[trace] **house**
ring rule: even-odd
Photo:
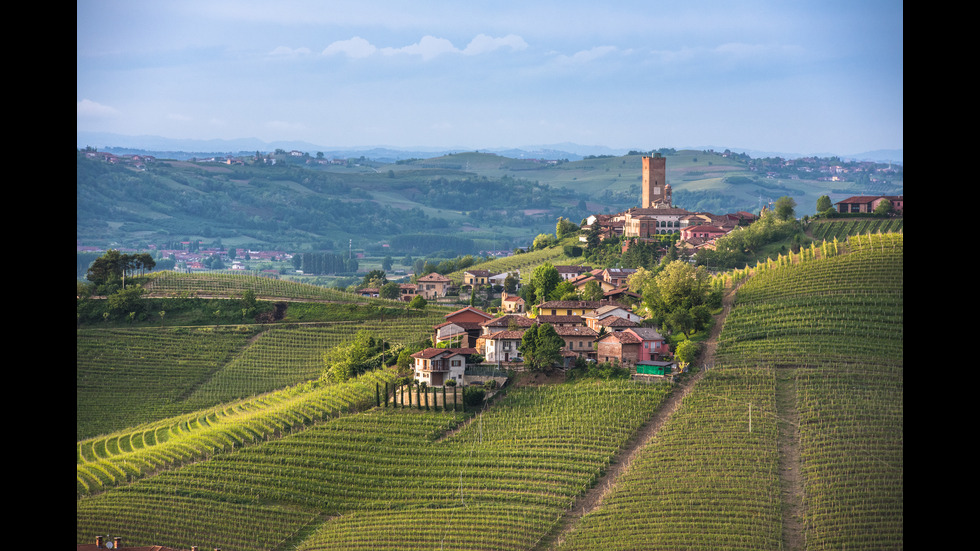
[[[463,385],[466,364],[470,355],[475,354],[476,350],[472,348],[429,348],[411,355],[414,361],[414,377],[416,381],[423,382],[430,386],[443,386],[450,379],[455,380],[458,387]]]
[[[605,301],[547,301],[538,305],[538,315],[550,315],[552,316],[559,315],[572,316],[570,315],[582,316],[600,307],[609,303]]]
[[[658,331],[653,328],[647,327],[633,327],[628,328],[623,331],[633,334],[641,341],[638,353],[638,362],[653,361],[659,360],[664,356],[670,353],[669,347],[665,339]]]
[[[593,344],[598,333],[591,328],[581,325],[577,326],[562,326],[554,327],[555,331],[565,342],[564,351],[573,353],[576,356],[591,358],[595,358],[595,350]]]
[[[558,327],[579,326],[584,326],[584,322],[581,316],[573,314],[571,315],[538,315],[535,319],[536,322],[540,324],[549,324],[556,328]]]
[[[485,336],[481,339],[484,346],[484,351],[485,361],[489,363],[518,362],[523,361],[520,355],[518,348],[521,343],[525,330],[523,328],[518,330],[507,330],[497,331]]]
[[[560,265],[554,266],[562,280],[569,281],[574,280],[579,277],[592,271],[592,267],[588,266]]]
[[[446,322],[435,326],[436,334],[434,343],[446,342],[452,345],[467,347],[475,346],[477,340],[482,332],[481,324],[495,317],[474,307],[467,306],[445,316]]]
[[[418,286],[415,284],[408,284],[404,283],[399,285],[399,300],[410,302],[418,293]]]
[[[634,327],[638,327],[639,323],[626,319],[614,316],[610,316],[596,321],[594,325],[590,325],[588,326],[599,332],[601,332],[604,328],[606,333],[613,331],[621,331],[628,328]]]
[[[358,294],[365,297],[372,297],[376,298],[379,297],[379,289],[375,288],[364,288],[357,291],[357,295]]]
[[[714,239],[726,235],[731,231],[720,227],[711,225],[698,225],[680,229],[680,239],[683,241],[691,241],[695,238],[706,240]]]
[[[886,199],[890,201],[894,210],[899,213],[903,213],[903,195],[893,196],[878,195],[880,196],[854,196],[836,203],[839,213],[872,213],[882,201]]]
[[[512,276],[517,282],[515,288],[520,288],[520,279],[519,270],[511,273],[507,272],[489,275],[487,279],[489,285],[495,286],[505,287],[505,282],[507,278]]]
[[[601,276],[603,280],[614,287],[626,286],[629,276],[636,272],[636,269],[624,268],[610,268],[603,270]]]
[[[647,208],[632,208],[624,212],[624,226],[623,235],[627,237],[648,238],[660,235],[678,233],[682,225],[682,219],[694,213],[692,213],[684,209],[672,207],[649,207]]]
[[[437,298],[446,296],[449,288],[453,283],[449,278],[437,273],[433,272],[420,277],[416,281],[418,288],[418,293],[427,300],[431,300]]]
[[[617,301],[623,301],[639,303],[643,298],[640,294],[630,291],[627,286],[620,286],[604,292],[603,295],[604,300],[616,302]]]
[[[638,324],[643,318],[624,307],[617,305],[607,304],[581,316],[588,327],[595,331],[599,331],[600,325],[600,321],[610,317],[614,317],[624,319]]]
[[[602,362],[617,363],[624,367],[630,367],[635,365],[639,361],[642,339],[634,334],[627,331],[611,332],[597,341],[596,356],[597,361]]]
[[[511,314],[491,319],[481,323],[481,335],[484,336],[500,331],[507,330],[524,330],[536,324],[536,321],[524,316],[514,314]]]
[[[485,285],[489,283],[489,278],[493,275],[487,270],[469,270],[464,272],[463,277],[463,284],[472,286],[475,285]]]
[[[501,308],[503,312],[510,313],[521,313],[525,312],[525,301],[520,296],[514,295],[510,295],[505,291],[501,293]]]

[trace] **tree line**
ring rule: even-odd
[[[156,266],[156,262],[149,253],[140,253],[126,254],[116,250],[109,250],[94,261],[87,271],[86,278],[97,285],[109,284],[121,281],[125,286],[125,278],[136,275],[143,275],[151,270]]]

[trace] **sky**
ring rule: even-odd
[[[328,147],[451,147],[471,150],[567,143],[642,150],[709,146],[803,154],[850,154],[903,147],[903,6],[901,1],[819,0],[625,2],[537,1],[295,1],[207,0],[185,1],[77,0],[77,130],[200,140],[254,138],[264,141],[304,141]]]

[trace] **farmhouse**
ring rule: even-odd
[[[580,325],[578,326],[563,326],[554,328],[556,332],[565,342],[564,350],[573,353],[574,356],[591,357],[595,357],[593,345],[597,332],[586,326]]]
[[[508,330],[498,331],[481,338],[484,344],[485,356],[486,361],[490,363],[515,362],[523,360],[520,356],[518,348],[522,340],[524,333],[524,329],[519,330]]]
[[[634,334],[627,331],[620,331],[611,333],[599,339],[596,351],[596,359],[601,362],[617,363],[625,367],[630,366],[634,366],[639,361],[642,339]]]
[[[839,213],[873,213],[880,203],[886,199],[890,201],[894,210],[901,213],[903,212],[903,195],[893,196],[879,195],[881,196],[853,196],[836,203]]]
[[[601,322],[609,318],[621,319],[631,322],[635,327],[643,318],[623,306],[610,304],[598,308],[591,312],[584,314],[582,317],[586,325],[594,331],[598,331],[600,327],[606,325]]]
[[[467,347],[475,346],[477,339],[481,336],[482,330],[481,324],[495,317],[474,307],[468,306],[453,312],[445,316],[446,322],[435,326],[436,333],[434,342]]]
[[[505,291],[501,293],[501,310],[509,314],[512,313],[521,313],[525,312],[525,303],[524,299],[516,295],[510,295]]]
[[[485,285],[489,283],[489,278],[493,275],[487,270],[469,270],[464,272],[463,277],[463,284],[471,286],[474,285]]]
[[[477,351],[473,348],[428,348],[412,355],[414,362],[414,377],[416,381],[423,382],[430,386],[442,386],[450,379],[455,380],[457,385],[462,386],[464,382],[463,378],[468,357]]]
[[[446,296],[448,290],[452,283],[450,279],[440,274],[434,272],[425,275],[417,279],[418,294],[427,300],[431,300],[437,298]]]

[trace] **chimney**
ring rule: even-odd
[[[112,538],[114,539],[114,549],[118,549],[122,547],[122,538],[117,536],[117,537]]]
[[[97,536],[96,539],[96,545],[98,548],[102,548],[103,546],[103,536]]]

